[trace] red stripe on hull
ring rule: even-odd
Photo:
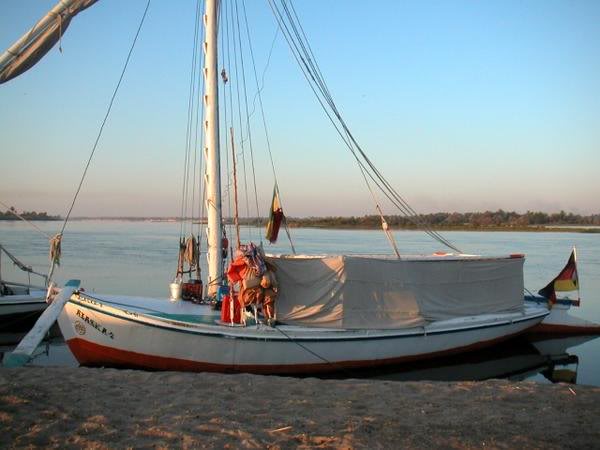
[[[86,366],[102,366],[156,370],[203,372],[277,374],[307,374],[331,372],[350,369],[361,369],[400,364],[420,360],[446,356],[476,350],[496,344],[523,333],[525,330],[510,335],[449,350],[410,356],[377,360],[348,361],[333,363],[300,364],[290,365],[224,365],[151,355],[117,349],[89,342],[80,338],[74,338],[67,341],[70,350],[81,365]]]
[[[594,326],[576,326],[570,325],[548,324],[540,323],[528,331],[528,334],[544,334],[567,335],[600,335],[600,325]]]

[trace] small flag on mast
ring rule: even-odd
[[[560,273],[546,286],[542,289],[537,293],[550,300],[551,305],[556,302],[556,292],[563,292],[579,290],[579,284],[576,260],[576,252],[574,248],[567,263]],[[573,302],[574,306],[579,306],[579,300]]]
[[[284,215],[281,206],[278,195],[277,186],[274,187],[274,188],[269,220],[267,224],[266,231],[266,239],[268,239],[270,243],[275,243],[277,240],[279,231],[281,224],[284,219]]]

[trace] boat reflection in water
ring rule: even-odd
[[[552,383],[562,382],[576,384],[580,358],[575,354],[570,354],[568,350],[598,337],[588,336],[543,337],[523,336],[492,347],[478,351],[458,355],[451,357],[410,363],[381,369],[339,372],[334,374],[321,375],[320,378],[336,379],[357,378],[408,381],[477,381],[498,378],[503,378],[515,381],[525,380],[540,375]],[[63,340],[55,337],[45,341],[38,348],[30,365],[35,366],[48,366],[77,367],[78,363]],[[14,342],[14,336],[0,334],[0,358],[13,349],[15,345],[3,345],[7,338]]]
[[[539,374],[552,383],[562,382],[576,385],[579,357],[575,354],[569,354],[567,350],[599,337],[597,336],[560,336],[546,337],[522,336],[483,350],[456,355],[452,357],[416,362],[382,369],[362,371],[351,371],[323,377],[326,378],[363,378],[402,381],[478,381],[501,378],[517,381],[529,379]]]

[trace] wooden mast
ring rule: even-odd
[[[205,80],[204,104],[205,110],[205,132],[206,184],[207,188],[206,205],[207,210],[208,268],[208,295],[213,297],[222,281],[223,270],[222,253],[222,234],[221,184],[219,139],[218,90],[218,66],[217,47],[218,27],[217,23],[218,11],[218,0],[206,0],[206,6],[204,18],[205,32],[205,41],[203,47],[205,54],[204,76]]]

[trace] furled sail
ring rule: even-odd
[[[0,84],[20,75],[32,67],[45,56],[48,51],[59,41],[69,25],[72,18],[81,11],[94,4],[98,0],[62,0],[36,24],[36,25],[0,56]]]
[[[270,210],[270,214],[266,229],[266,239],[268,239],[270,243],[275,243],[277,240],[279,231],[281,224],[284,219],[284,215],[281,206],[277,189],[277,186],[275,186],[271,205]]]

